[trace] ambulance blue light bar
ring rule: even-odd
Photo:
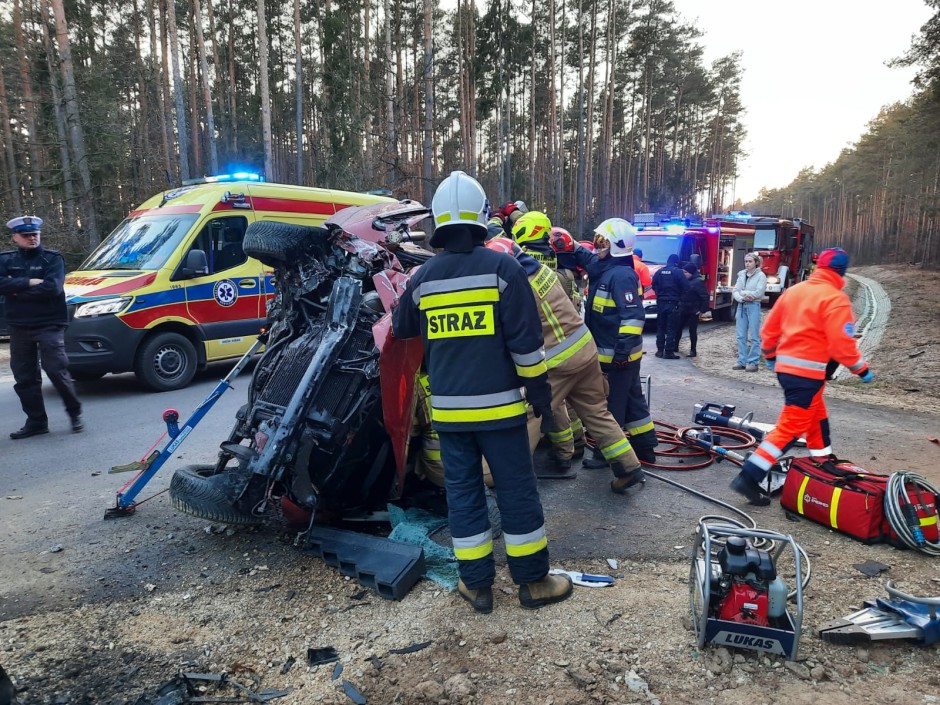
[[[240,171],[229,174],[216,175],[184,180],[182,185],[194,185],[212,183],[219,183],[243,181],[260,182],[264,181],[263,175],[251,172]]]

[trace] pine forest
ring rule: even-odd
[[[820,170],[805,170],[786,188],[763,191],[755,204],[731,203],[744,145],[747,106],[740,101],[741,55],[733,52],[708,64],[700,33],[663,0],[170,0],[5,0],[0,8],[0,172],[0,212],[7,218],[26,211],[44,217],[46,240],[77,262],[140,202],[189,178],[238,170],[261,172],[268,181],[360,191],[380,189],[429,204],[436,184],[454,168],[479,178],[494,205],[520,199],[581,236],[603,218],[648,211],[700,216],[733,208],[805,218],[816,226],[820,244],[840,243],[865,262],[913,262],[939,266],[940,98],[935,89],[940,57],[940,24],[936,14],[897,63],[921,69],[909,102],[886,107],[856,144]],[[812,111],[838,107],[795,105],[795,119],[812,119]]]

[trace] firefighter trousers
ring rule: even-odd
[[[768,434],[741,468],[748,477],[760,483],[774,464],[805,434],[807,449],[812,457],[827,457],[832,453],[828,413],[823,398],[825,380],[812,379],[785,373],[778,373],[777,378],[784,391],[785,404],[773,431]]]
[[[444,466],[450,528],[460,576],[467,588],[474,589],[493,585],[495,575],[492,532],[489,520],[483,481],[482,457],[487,459],[495,484],[496,500],[500,513],[509,569],[515,583],[524,584],[541,580],[549,570],[549,559],[542,507],[539,496],[525,426],[520,426],[486,431],[440,432],[441,453]]]
[[[622,428],[608,409],[604,378],[596,358],[571,371],[564,365],[551,369],[549,375],[553,398],[552,402],[557,428],[559,415],[563,414],[566,402],[572,406],[588,432],[595,440],[596,447],[607,461],[612,463],[615,475],[624,475],[639,465],[636,455]],[[540,438],[540,420],[530,413],[528,421],[528,432],[530,448],[534,449]],[[573,434],[569,434],[567,441],[562,445],[554,446],[559,458],[570,459],[574,451]]]
[[[576,445],[584,443],[584,426],[576,411],[567,399],[564,405],[553,409],[554,422],[557,430],[549,433],[548,437],[553,447],[554,454],[561,459],[570,459],[573,451],[565,451],[569,446],[572,450]],[[531,415],[529,421],[530,425],[532,421]]]
[[[658,443],[653,422],[644,396],[640,379],[640,359],[617,366],[610,365],[606,371],[609,389],[608,396],[608,409],[614,418],[626,433],[633,447],[638,450],[652,450]]]

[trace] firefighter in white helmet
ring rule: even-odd
[[[633,250],[637,230],[621,217],[604,220],[595,230],[596,255],[572,240],[561,237],[553,238],[552,243],[557,252],[573,252],[579,264],[587,270],[590,282],[585,311],[585,320],[596,342],[602,370],[607,376],[609,388],[608,409],[628,434],[632,446],[640,462],[655,463],[656,434],[640,381],[640,367],[643,351],[642,335],[645,318],[642,304],[643,290],[633,266]],[[608,463],[596,448],[594,456],[583,461],[584,467],[603,467]]]
[[[527,400],[546,432],[553,429],[551,397],[540,321],[535,299],[523,268],[516,260],[483,248],[490,206],[478,181],[458,170],[442,181],[431,202],[435,228],[429,244],[445,250],[425,263],[411,279],[393,315],[393,333],[402,339],[422,335],[430,382],[432,423],[438,432],[448,500],[449,522],[460,575],[457,592],[479,612],[492,611],[495,570],[492,534],[485,499],[482,458],[487,458],[494,480],[510,572],[518,586],[521,606],[532,609],[564,600],[572,594],[572,582],[565,576],[548,575],[549,559],[543,515],[526,430]]]

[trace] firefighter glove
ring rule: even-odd
[[[775,358],[769,358],[764,360],[767,368],[770,372],[774,372],[775,370]]]
[[[541,419],[540,430],[542,434],[547,434],[553,432],[555,429],[554,419],[552,410],[550,406],[533,406],[533,412],[536,417]]]
[[[863,383],[870,383],[874,380],[874,376],[870,369],[868,369],[859,377]]]

